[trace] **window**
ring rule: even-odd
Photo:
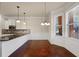
[[[75,9],[68,13],[68,25],[69,33],[69,37],[70,37],[74,38],[79,39],[79,7]]]

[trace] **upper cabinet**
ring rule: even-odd
[[[16,19],[17,19],[17,17],[3,17],[0,22],[1,26],[2,29],[9,29],[9,26],[12,25],[16,27],[16,29],[32,29],[32,28],[35,29],[34,27],[38,25],[40,26],[40,22],[39,23],[37,23],[38,22],[38,20],[41,21],[42,19],[40,17],[26,17],[26,20],[23,19],[23,17],[20,18],[20,23],[16,22],[17,20]],[[37,23],[37,25],[36,24]],[[37,29],[37,28],[36,29]],[[38,30],[39,30],[39,29]]]
[[[27,29],[26,26],[27,26],[26,21],[22,20],[21,19],[19,23],[15,21],[17,20],[15,19],[3,19],[2,21],[3,25],[2,23],[3,27],[1,28],[5,29],[9,29],[9,26],[16,26],[16,29]]]
[[[5,26],[4,24],[4,29],[9,29],[10,24],[11,25],[16,26],[15,20],[13,19],[6,19],[4,20],[5,24],[4,22]]]

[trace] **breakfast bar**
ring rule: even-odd
[[[17,49],[30,39],[30,34],[25,34],[25,35],[18,37],[15,38],[10,40],[4,41],[0,41],[0,42],[2,46],[2,50],[1,48],[2,52],[2,55],[1,56],[7,57],[11,54]]]

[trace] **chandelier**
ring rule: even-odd
[[[47,21],[46,16],[46,2],[44,2],[44,10],[45,12],[44,17],[45,17],[43,22],[40,23],[42,24],[40,25],[45,26],[43,25],[48,26],[51,24]],[[42,13],[43,15],[43,12]]]

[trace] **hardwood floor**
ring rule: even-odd
[[[13,53],[8,57],[75,57],[75,55],[74,55],[66,49],[62,47],[55,45],[51,45],[48,40],[30,40],[27,42]]]

